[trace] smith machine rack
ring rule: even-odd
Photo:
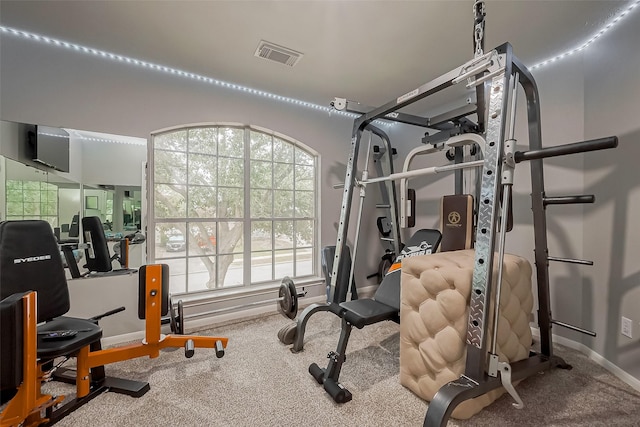
[[[539,96],[536,83],[530,72],[512,52],[511,44],[506,43],[485,54],[481,53],[465,64],[355,119],[347,168],[331,281],[332,290],[340,289],[339,280],[346,266],[339,262],[347,250],[346,241],[354,187],[382,181],[378,179],[356,181],[357,158],[363,132],[375,120],[384,119],[432,129],[448,130],[450,140],[450,126],[442,128],[443,123],[460,123],[461,118],[477,114],[477,133],[484,141],[484,160],[393,174],[385,179],[392,180],[474,167],[482,167],[475,244],[475,258],[466,342],[467,356],[464,374],[458,379],[442,386],[429,405],[424,422],[424,426],[445,426],[452,411],[461,402],[503,386],[515,400],[514,406],[521,407],[523,403],[511,383],[554,367],[569,368],[565,361],[553,353],[551,329],[554,324],[591,335],[595,333],[553,319],[551,315],[548,262],[555,261],[591,265],[590,261],[548,256],[545,208],[550,205],[594,203],[594,195],[551,197],[545,195],[542,159],[617,147],[618,140],[616,136],[542,148]],[[526,161],[530,162],[531,184],[531,201],[534,231],[534,252],[538,302],[537,320],[540,332],[540,352],[534,352],[526,359],[510,364],[498,360],[496,344],[498,309],[489,320],[490,309],[500,298],[505,241],[515,165]],[[466,106],[437,117],[425,118],[404,113],[399,110],[459,83],[466,83],[467,88],[476,90],[477,105]],[[524,90],[527,104],[529,151],[516,151],[515,130],[515,110],[518,85]],[[297,350],[301,349],[305,323],[310,312],[296,338]],[[443,149],[451,147],[446,141],[435,146]],[[497,281],[493,277],[493,271],[497,272]]]
[[[339,304],[348,300],[350,294],[353,299],[357,299],[353,277],[353,269],[341,269],[340,278],[336,281],[327,278],[327,303],[315,303],[306,307],[297,319],[295,323],[286,325],[277,333],[281,342],[288,345],[293,344],[291,351],[295,353],[302,351],[304,343],[304,336],[308,319],[316,312],[329,311],[337,315],[342,310]],[[402,245],[400,235],[397,200],[396,195],[396,186],[390,181],[380,182],[380,194],[382,203],[378,204],[376,207],[385,211],[384,222],[385,233],[381,238],[385,251],[398,254]],[[369,131],[369,151],[373,149],[372,158],[376,161],[374,165],[378,176],[388,176],[394,174],[393,163],[393,155],[397,152],[391,145],[388,134],[372,124],[368,123],[362,126],[362,131]],[[355,178],[336,187],[352,188],[355,184]],[[350,257],[350,253],[345,256],[345,245],[341,249],[341,257],[334,257],[334,259],[346,259]],[[372,134],[380,139],[381,145],[371,145],[371,138]],[[358,228],[362,212],[363,200],[361,200],[358,216]],[[357,240],[352,254],[355,260],[357,246]],[[364,190],[361,186],[360,198],[364,198]],[[355,166],[350,163],[349,170],[354,170]],[[348,219],[348,212],[345,217],[343,208],[343,217]],[[367,152],[367,160],[371,153]],[[363,179],[367,178],[365,173]]]

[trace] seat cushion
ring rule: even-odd
[[[399,314],[396,308],[387,305],[371,299],[362,299],[360,300],[353,300],[341,303],[340,305],[344,310],[342,317],[354,326],[360,329],[365,326],[385,320],[396,320]]]
[[[39,359],[46,360],[62,356],[69,355],[73,356],[80,348],[100,340],[102,336],[102,328],[94,322],[84,319],[69,317],[59,317],[38,327],[38,331],[37,354]],[[44,332],[51,331],[59,331],[61,330],[71,330],[78,331],[77,335],[70,339],[52,340],[43,340]]]

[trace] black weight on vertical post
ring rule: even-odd
[[[278,307],[278,311],[286,317],[293,320],[296,316],[298,311],[298,298],[297,291],[293,282],[289,277],[285,276],[282,280],[279,290]]]
[[[178,316],[176,320],[177,326],[177,333],[181,335],[184,335],[184,312],[183,301],[179,299],[178,304]]]
[[[172,302],[172,298],[173,297],[169,296],[169,307],[170,325],[170,329],[172,333],[176,334],[178,330],[177,326],[176,317],[175,307]]]

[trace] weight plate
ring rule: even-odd
[[[295,287],[292,280],[286,275],[282,280],[279,290],[279,294],[278,311],[286,317],[290,319],[294,319],[297,314],[297,295]]]
[[[280,329],[277,334],[279,339],[283,344],[288,345],[292,345],[295,340],[297,332],[297,323],[289,324]]]
[[[298,297],[296,288],[292,280],[288,282],[289,291],[291,296],[290,311],[290,318],[293,319],[297,316],[298,308]]]
[[[178,311],[177,326],[178,334],[183,335],[184,335],[184,309],[182,300],[178,300]]]

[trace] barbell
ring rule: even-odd
[[[169,296],[169,320],[171,332],[175,334],[184,335],[184,321],[189,318],[195,318],[257,305],[261,305],[271,302],[277,302],[278,311],[287,318],[293,319],[297,316],[298,308],[298,298],[306,296],[306,290],[298,293],[294,283],[291,278],[285,276],[282,280],[278,293],[278,297],[271,300],[259,301],[228,307],[212,310],[187,316],[184,313],[184,304],[181,298],[175,305],[171,296]]]

